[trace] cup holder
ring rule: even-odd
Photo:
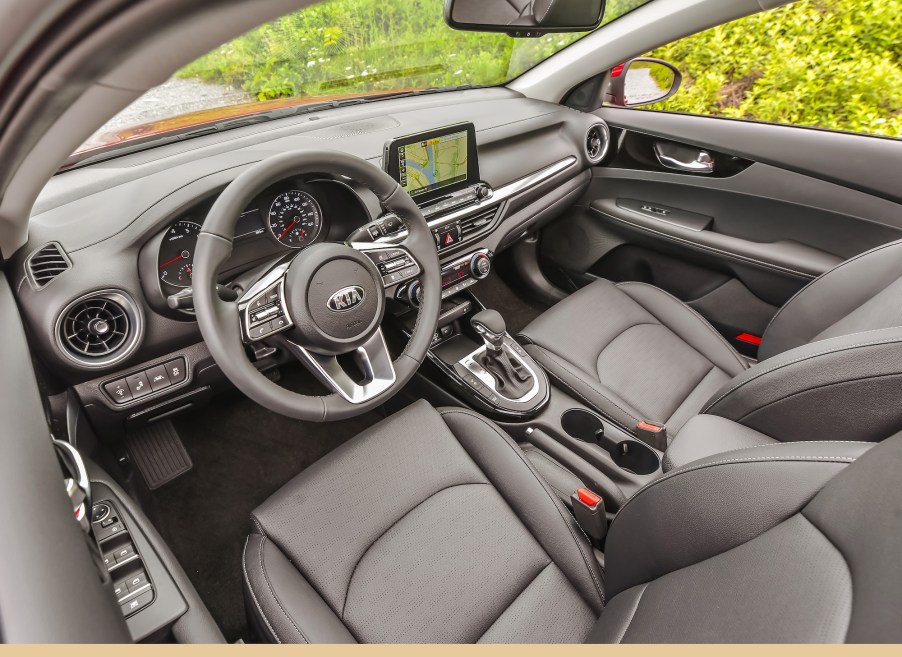
[[[581,409],[570,409],[561,414],[561,426],[567,434],[576,439],[585,442],[595,443],[607,451],[615,464],[622,469],[638,475],[648,475],[657,471],[660,466],[660,461],[656,452],[646,444],[637,440],[628,439],[619,442],[615,442],[604,435],[604,426],[600,417],[588,411]]]

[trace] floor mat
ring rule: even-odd
[[[514,335],[545,311],[548,307],[538,302],[521,295],[508,285],[497,273],[493,273],[470,289],[486,308],[496,310],[504,317],[508,333]]]
[[[229,641],[251,639],[245,614],[241,576],[241,555],[250,526],[250,512],[291,478],[336,447],[381,419],[381,414],[373,412],[348,420],[323,424],[298,422],[265,410],[237,392],[220,395],[207,407],[173,421],[194,464],[191,471],[149,494],[146,511],[179,560]],[[321,394],[317,384],[299,367],[285,369],[280,383],[291,389],[310,394]]]

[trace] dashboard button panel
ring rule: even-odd
[[[121,405],[173,387],[187,380],[187,365],[184,357],[178,357],[161,364],[155,365],[140,371],[134,372],[123,378],[116,379],[102,384],[102,388],[115,404]]]

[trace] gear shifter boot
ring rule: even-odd
[[[527,369],[513,359],[504,350],[499,354],[486,350],[486,352],[477,358],[477,362],[492,375],[496,383],[496,391],[510,399],[518,399],[528,393],[534,385],[534,379]]]

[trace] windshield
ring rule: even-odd
[[[260,111],[394,93],[463,86],[493,86],[508,82],[586,34],[554,34],[535,39],[514,39],[505,35],[451,30],[443,21],[443,0],[326,0],[266,24],[227,43],[181,69],[167,82],[152,89],[108,122],[78,149],[77,153],[139,139],[147,141],[167,133],[225,119],[256,114]],[[604,23],[608,23],[651,0],[608,0]]]

